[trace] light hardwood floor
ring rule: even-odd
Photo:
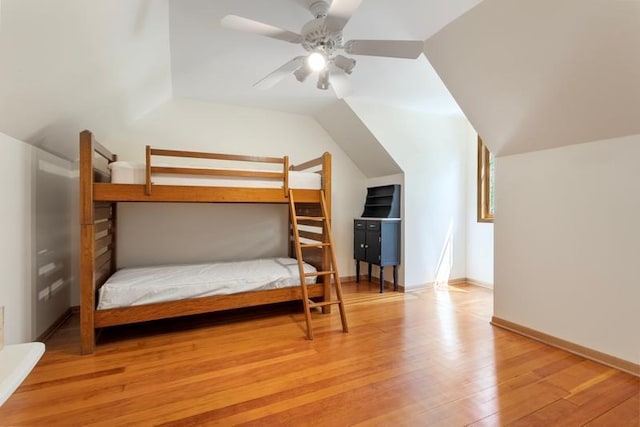
[[[544,426],[553,425],[638,426],[640,422],[640,380],[632,376],[491,326],[492,292],[474,286],[461,286],[445,291],[431,289],[407,294],[388,292],[380,296],[375,283],[344,284],[350,333],[343,335],[337,310],[329,316],[314,313],[315,341],[306,341],[301,304],[286,304],[109,329],[102,334],[96,353],[88,356],[79,356],[78,318],[73,318],[47,342],[47,351],[34,371],[0,410],[0,425],[238,425],[383,425],[433,426],[496,425]]]

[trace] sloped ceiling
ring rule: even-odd
[[[478,132],[496,155],[507,155],[640,133],[640,2],[635,0],[538,0],[534,1],[486,0],[426,41],[425,54]]]
[[[45,0],[3,0],[1,5],[0,24],[0,132],[37,146],[71,160],[78,157],[78,131],[88,128],[103,136],[133,121],[171,97],[168,1],[130,0],[122,1],[102,0],[98,1],[72,0],[51,1]]]
[[[367,178],[391,175],[401,173],[401,169],[358,116],[343,99],[334,103],[315,116],[316,119],[332,138],[352,160]]]

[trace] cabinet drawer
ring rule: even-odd
[[[366,222],[368,221],[362,220],[354,220],[354,229],[357,230],[365,230],[366,228]]]
[[[380,221],[366,221],[366,230],[371,231],[379,231],[380,229]]]

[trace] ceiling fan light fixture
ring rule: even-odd
[[[337,55],[333,61],[334,65],[339,68],[343,70],[346,74],[351,74],[356,64],[356,62],[354,59],[346,57],[341,55]]]
[[[304,65],[294,72],[294,75],[299,82],[304,82],[308,76],[312,73],[312,71],[306,64]]]
[[[307,58],[307,63],[309,67],[312,71],[320,71],[326,69],[327,64],[327,60],[324,54],[320,52],[316,51],[311,53]]]
[[[329,76],[329,70],[325,69],[321,71],[320,70],[317,86],[318,89],[325,90],[329,89],[330,85]]]

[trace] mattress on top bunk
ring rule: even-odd
[[[243,292],[291,287],[299,285],[299,274],[297,260],[290,258],[269,258],[245,261],[186,265],[175,265],[121,269],[111,276],[100,289],[99,296],[98,310],[147,304],[218,295],[225,295]],[[315,266],[304,263],[304,273],[316,272]],[[316,283],[316,276],[306,277],[306,284]]]
[[[153,184],[160,185],[208,186],[220,187],[278,188],[283,188],[282,181],[278,180],[261,178],[212,176],[204,175],[164,174],[153,174],[152,179]],[[146,165],[141,163],[117,161],[109,164],[111,171],[111,182],[119,184],[146,184]],[[315,172],[289,171],[289,188],[306,189],[321,189],[321,175]]]

